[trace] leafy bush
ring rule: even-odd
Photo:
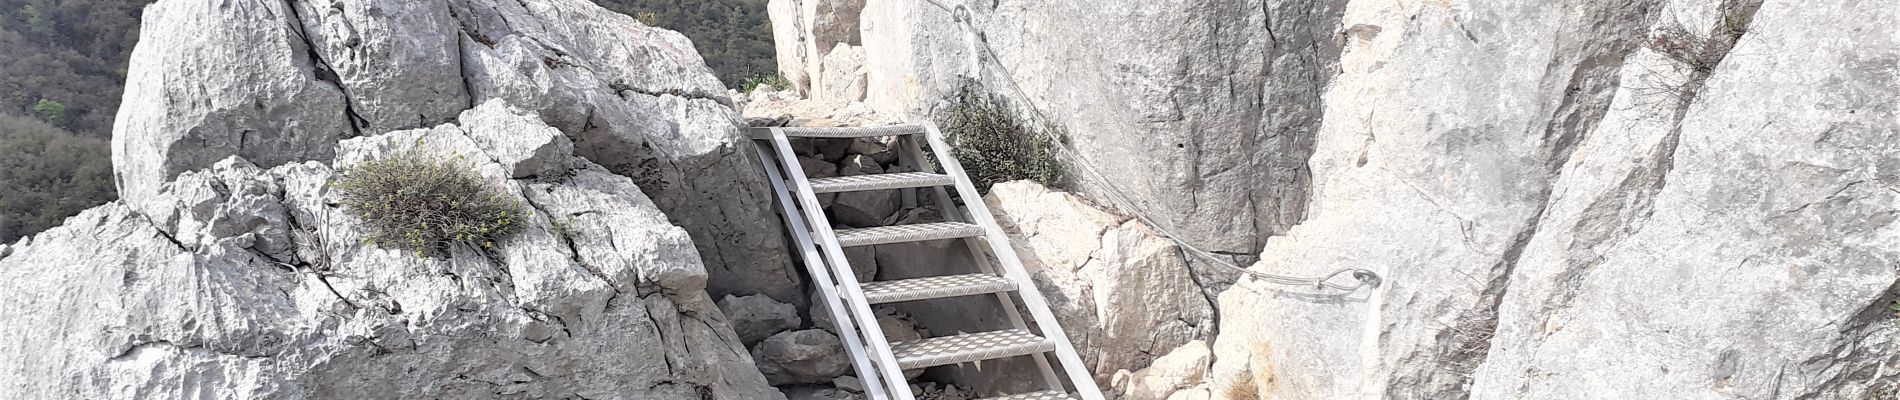
[[[497,242],[520,230],[524,217],[519,203],[498,188],[490,185],[475,171],[456,160],[409,151],[360,164],[340,175],[332,184],[350,213],[360,218],[367,228],[366,239],[376,245],[413,251],[419,256],[444,253],[453,244],[464,244],[486,249],[495,247]]]
[[[10,243],[20,238],[61,224],[64,219],[86,209],[111,201],[115,196],[109,145],[105,140],[78,136],[30,117],[0,114],[0,243]]]
[[[963,91],[953,98],[948,110],[940,116],[938,123],[944,129],[955,155],[979,190],[986,192],[992,184],[1014,180],[1029,179],[1053,187],[1059,186],[1064,176],[1064,170],[1056,153],[1060,144],[1053,142],[1050,137],[1066,138],[1058,127],[1045,125],[1039,127],[1030,125],[1014,113],[999,96],[984,93],[974,87]]]
[[[779,90],[785,90],[792,89],[791,83],[778,74],[771,74],[769,75],[759,75],[748,78],[742,83],[741,93],[750,93],[761,85],[769,85]]]

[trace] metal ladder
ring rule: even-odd
[[[748,130],[776,195],[785,224],[806,268],[870,398],[913,400],[903,370],[1030,355],[1040,370],[1046,390],[994,398],[988,400],[1100,400],[1104,398],[998,225],[935,126],[927,124],[852,128],[752,128]],[[966,296],[995,296],[1013,329],[936,337],[888,343],[871,306],[878,304],[951,298]],[[843,252],[846,247],[948,239],[960,241],[976,261],[979,273],[859,283]],[[903,190],[906,207],[916,204],[914,190],[931,191],[947,222],[833,230],[818,199],[818,194],[876,190]],[[859,138],[895,136],[900,164],[916,171],[810,179],[805,175],[789,140],[794,137],[855,140]],[[943,172],[926,172],[934,169],[918,141],[925,142]],[[1017,310],[1016,298],[1029,312],[1039,335]],[[986,246],[1001,263],[1000,272],[981,251]],[[945,187],[954,189],[968,215],[963,215]],[[1053,352],[1060,370],[1046,357]]]

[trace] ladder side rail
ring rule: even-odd
[[[780,164],[791,178],[788,182],[796,189],[798,202],[809,222],[817,243],[830,263],[830,269],[838,283],[837,287],[852,310],[851,314],[864,334],[881,372],[889,385],[892,398],[903,400],[914,400],[902,371],[879,324],[854,275],[822,207],[795,157],[783,157],[783,155],[795,154],[786,135],[781,128],[769,128],[770,139],[780,155]]]
[[[807,275],[811,276],[825,301],[823,305],[831,316],[850,357],[855,371],[863,383],[867,394],[873,399],[888,398],[883,381],[865,349],[863,331],[858,329],[841,302],[816,246],[812,240],[795,203],[790,196],[778,166],[768,154],[774,154],[763,142],[753,141],[756,151],[772,185],[781,214],[802,258]]]
[[[942,186],[929,188],[933,198],[940,207],[951,208],[942,211],[947,221],[973,223],[961,210],[954,209],[955,203]],[[1030,328],[1018,309],[1014,300],[1006,291],[993,294],[1003,309],[1008,322],[1014,327],[1029,332]],[[963,238],[958,240],[961,246],[967,250],[981,272],[998,276],[1004,276],[990,263],[989,258],[978,246],[975,238]],[[912,140],[903,140],[900,157],[917,161],[913,167],[922,171],[936,170],[936,166],[931,164],[916,141]],[[1044,379],[1051,389],[1061,390],[1063,386],[1053,367],[1044,353],[1036,353],[1031,355]],[[1032,286],[1024,288],[1019,281],[1017,290],[1038,290]]]
[[[1075,351],[1066,334],[1022,265],[1017,255],[986,206],[962,167],[950,152],[935,124],[925,123],[925,135],[933,153],[945,171],[955,179],[957,192],[965,201],[965,209],[985,232],[985,237],[1009,278],[1016,281],[1019,287],[1018,292],[1031,315],[1047,339],[1055,341],[1057,355],[1077,393],[1085,400],[1104,400],[1104,396],[1096,386],[1094,378]]]

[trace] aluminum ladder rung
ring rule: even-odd
[[[1044,391],[1040,392],[1017,394],[1000,397],[984,398],[978,400],[1079,400],[1079,398],[1066,392],[1056,391]]]
[[[954,178],[947,175],[921,172],[904,172],[898,173],[858,175],[811,179],[810,183],[815,193],[828,193],[896,189],[951,185],[955,183]]]
[[[911,135],[920,135],[925,133],[924,127],[917,125],[892,125],[888,126],[868,127],[792,127],[776,128],[788,137],[825,138],[854,138]],[[754,139],[769,139],[770,129],[753,128]],[[759,137],[763,134],[767,137]]]
[[[1056,342],[1021,330],[1003,330],[932,338],[892,343],[891,348],[901,368],[906,370],[958,363],[1004,358],[1052,351],[1056,349]]]
[[[972,224],[956,222],[929,223],[853,229],[839,229],[835,231],[835,237],[841,246],[846,247],[923,241],[982,236],[985,232],[982,227]]]
[[[900,280],[882,281],[864,283],[861,287],[866,298],[872,304],[934,299],[1004,292],[1016,289],[1016,284],[1008,279],[988,274],[974,274],[952,275]]]

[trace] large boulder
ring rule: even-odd
[[[1152,232],[1138,221],[1127,220],[1104,211],[1072,194],[1052,191],[1026,180],[996,184],[985,199],[1052,307],[1074,346],[1103,383],[1117,370],[1138,370],[1148,366],[1157,356],[1205,336],[1215,318],[1212,305],[1196,284],[1180,250],[1173,242]]]
[[[674,222],[691,232],[712,278],[708,291],[714,296],[760,294],[797,305],[805,301],[798,288],[803,276],[792,269],[764,177],[749,145],[739,130],[742,124],[722,83],[711,73],[686,37],[674,32],[645,26],[631,18],[580,0],[525,2],[486,0],[458,0],[448,4],[466,33],[460,42],[463,58],[462,69],[473,101],[501,98],[539,112],[544,119],[573,139],[577,155],[596,161],[614,173],[631,177]]]
[[[139,44],[131,54],[122,106],[113,127],[113,164],[120,197],[136,208],[164,184],[184,172],[206,168],[230,156],[240,156],[263,168],[307,160],[327,161],[334,156],[336,141],[357,133],[346,111],[348,102],[335,77],[311,57],[310,45],[298,32],[289,2],[246,2],[226,4],[179,0],[158,2],[145,9]]]
[[[1207,250],[1248,260],[1267,238],[1300,221],[1308,190],[1305,164],[1320,117],[1318,95],[1332,75],[1338,52],[1337,25],[1344,0],[1288,0],[1244,2],[1198,0],[1170,2],[1117,2],[1061,1],[1030,3],[948,2],[949,10],[930,2],[870,2],[860,17],[867,78],[867,102],[880,113],[917,119],[943,114],[958,91],[972,90],[1004,96],[1031,123],[1058,126],[1081,159],[1068,161],[1074,176],[1085,178],[1078,190],[1106,200],[1115,192],[1128,197],[1122,212],[1142,211],[1169,230]],[[1232,280],[1208,266],[1202,273],[1214,280]],[[1099,176],[1082,171],[1084,163],[1099,170]],[[967,21],[957,21],[956,12],[965,12]]]
[[[129,65],[126,98],[114,136],[114,161],[121,197],[138,210],[155,212],[164,206],[147,204],[157,189],[179,175],[236,154],[263,168],[301,161],[330,161],[339,139],[435,125],[455,119],[462,111],[496,99],[537,113],[545,127],[566,134],[565,142],[521,143],[523,151],[572,151],[620,175],[631,177],[671,220],[691,233],[712,279],[709,289],[715,296],[763,294],[794,305],[805,301],[797,289],[803,277],[792,271],[763,177],[739,131],[741,123],[724,88],[682,34],[651,27],[583,0],[510,1],[494,0],[325,0],[228,4],[167,0],[146,8],[144,30]],[[525,165],[510,174],[519,177],[566,170],[564,165]]]
[[[340,141],[334,167],[314,161],[265,169],[235,156],[160,186],[149,206],[170,212],[142,212],[119,202],[96,208],[16,246],[0,263],[10,278],[0,284],[0,325],[19,332],[0,342],[0,377],[15,384],[0,386],[0,398],[319,398],[706,398],[780,398],[753,366],[740,341],[705,292],[706,272],[686,230],[673,225],[631,180],[564,152],[500,158],[492,143],[558,141],[559,133],[539,124],[537,117],[494,103],[469,111],[453,124]],[[361,162],[410,151],[461,161],[523,207],[524,229],[489,249],[461,245],[433,257],[365,244],[363,223],[347,213],[328,184],[337,172]],[[555,178],[514,179],[510,171],[522,164],[574,166]],[[505,126],[541,126],[530,130],[487,129],[496,120]]]
[[[771,21],[780,75],[794,84],[794,89],[812,98],[820,98],[817,92],[823,90],[821,81],[829,78],[825,70],[835,48],[841,45],[856,46],[860,44],[860,14],[867,6],[867,0],[771,0],[766,7]]]

